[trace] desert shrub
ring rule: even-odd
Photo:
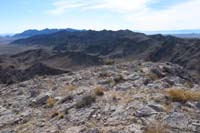
[[[200,92],[191,91],[189,90],[177,89],[171,88],[173,89],[170,89],[166,91],[167,93],[167,95],[172,101],[179,102],[196,101],[200,101]]]
[[[76,108],[78,109],[89,106],[93,103],[95,102],[96,98],[94,96],[88,95],[89,96],[84,96],[78,103],[77,101]]]
[[[103,96],[104,94],[104,89],[103,88],[99,86],[100,87],[96,87],[95,90],[95,95],[99,96]]]
[[[47,107],[53,107],[55,105],[56,101],[54,98],[50,97],[49,97],[46,102]]]
[[[62,112],[61,111],[58,115],[59,120],[60,119],[63,119],[64,117],[64,113]]]
[[[59,112],[55,111],[53,111],[52,115],[51,113],[51,118],[53,118],[59,115]]]
[[[62,119],[63,119],[65,114],[63,112],[53,111],[52,115],[51,113],[51,118],[59,117],[57,118]]]

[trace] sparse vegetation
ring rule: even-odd
[[[167,95],[172,101],[179,102],[195,101],[200,101],[200,92],[196,92],[188,90],[181,89],[177,89],[173,88],[171,89],[170,89],[166,91]]]
[[[64,118],[64,113],[62,112],[55,111],[51,114],[51,118],[59,117],[57,118],[62,119]]]
[[[47,103],[47,107],[53,107],[55,105],[56,101],[54,98],[50,97],[47,99],[46,105]]]
[[[115,91],[112,91],[108,93],[111,93],[111,98],[114,102],[115,101],[119,100],[119,94]]]
[[[96,101],[96,100],[95,96],[87,95],[89,96],[85,96],[76,104],[76,108],[79,109],[84,107],[89,106]]]
[[[53,111],[52,115],[51,113],[51,118],[53,118],[59,115],[59,112],[55,111]]]
[[[61,111],[58,115],[59,120],[60,119],[63,119],[64,117],[64,113],[62,112]]]
[[[103,96],[104,94],[104,89],[101,87],[99,86],[95,88],[95,95],[99,96]]]

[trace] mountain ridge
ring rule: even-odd
[[[35,36],[25,39],[20,39],[13,42],[11,44],[27,45],[52,46],[54,51],[60,52],[61,51],[82,51],[83,53],[92,54],[96,55],[100,57],[114,59],[128,59],[132,60],[139,59],[158,62],[163,61],[167,61],[181,65],[186,68],[190,70],[195,70],[198,74],[200,71],[200,60],[199,62],[200,54],[200,39],[184,39],[175,37],[170,35],[166,36],[160,34],[156,35],[146,35],[142,33],[133,32],[128,30],[112,31],[102,30],[104,31],[96,31],[88,30],[90,31],[76,32],[71,32],[63,31],[51,34],[52,35],[41,35]]]
[[[73,28],[59,29],[50,29],[46,28],[46,29],[39,30],[35,29],[32,29],[26,30],[21,33],[14,34],[14,35],[10,37],[17,38],[27,38],[32,36],[41,35],[46,35],[54,33],[61,31],[65,31],[72,32],[77,31],[81,31],[83,30],[71,29]]]

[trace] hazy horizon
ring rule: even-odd
[[[0,26],[0,34],[4,34],[17,33],[30,29],[37,29],[39,30],[47,28],[51,29],[54,28],[60,29],[67,28],[81,29],[104,30],[102,29],[113,30],[128,29],[134,31],[160,31],[183,30],[200,29],[199,22],[200,24],[200,1],[198,0],[91,0],[87,1],[79,0],[47,0],[43,1],[39,0],[14,0],[10,1],[6,0],[2,0],[0,6],[0,19],[1,17]]]

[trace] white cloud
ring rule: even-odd
[[[177,5],[171,7],[167,9],[163,10],[156,11],[156,10],[147,9],[141,12],[135,13],[134,14],[128,13],[125,18],[129,21],[133,23],[133,27],[134,27],[139,30],[161,30],[172,29],[170,30],[179,29],[193,29],[200,28],[200,13],[199,15],[200,9],[200,1],[198,0],[190,0],[190,1]]]
[[[55,9],[51,10],[50,13],[55,15],[59,15],[65,13],[66,11],[71,9],[93,11],[97,10],[108,11],[113,12],[119,16],[124,19],[124,25],[127,25],[127,28],[131,29],[142,30],[159,30],[172,29],[170,30],[177,29],[200,28],[200,13],[199,15],[200,9],[200,0],[192,0],[185,2],[180,3],[162,10],[155,10],[149,7],[149,4],[155,2],[160,1],[158,0],[86,0],[56,0],[54,3]],[[117,19],[117,16],[113,16],[113,18]]]
[[[146,4],[152,0],[102,0],[100,4],[99,2],[98,5],[94,5],[90,7],[86,7],[86,8],[91,9],[105,9],[115,12],[119,12],[123,13],[130,12],[135,12],[140,10],[146,8]]]
[[[76,8],[86,10],[93,10],[98,9],[111,10],[109,11],[124,13],[132,11],[138,11],[144,8],[146,8],[146,4],[153,0],[100,0],[92,0],[88,1],[80,0],[58,0],[53,3],[53,4],[55,7],[56,8],[52,10],[49,12],[56,15],[63,14],[66,10]]]
[[[66,0],[58,0],[52,4],[56,7],[54,8],[56,9],[50,10],[50,13],[56,15],[63,14],[67,9],[76,8],[83,7],[84,5],[84,3],[73,2]]]

